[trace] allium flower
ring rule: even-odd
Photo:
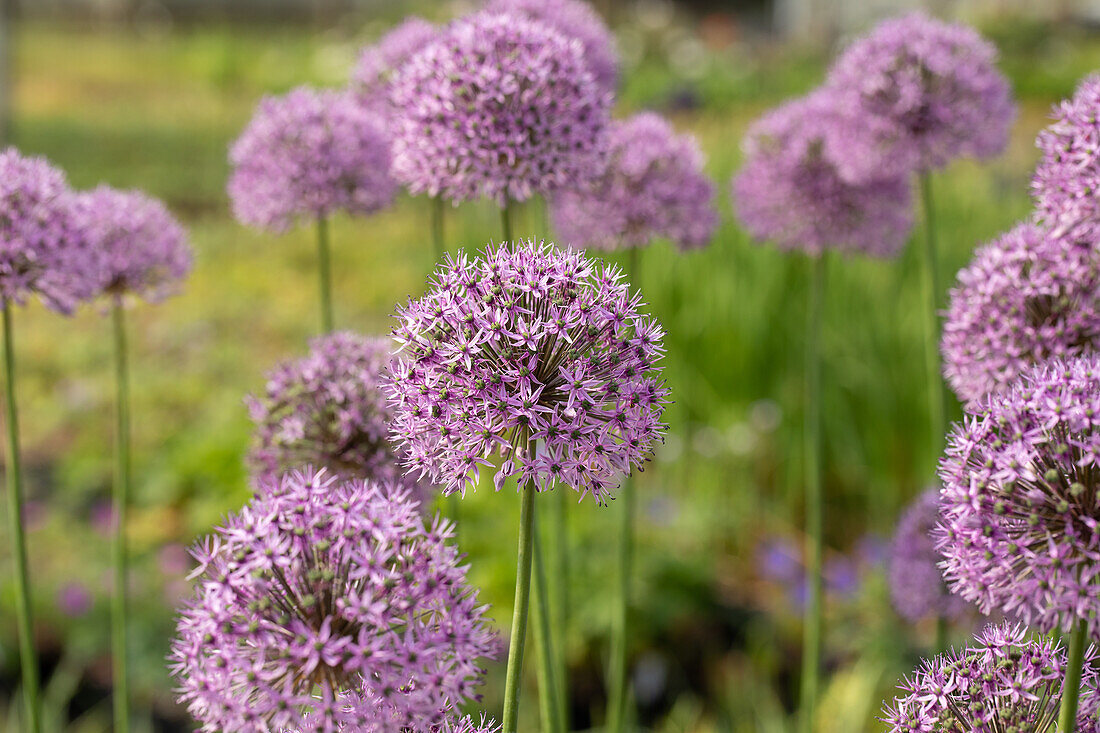
[[[425,193],[457,202],[485,197],[503,206],[508,200],[523,201],[536,194],[548,193],[587,177],[598,164],[612,96],[601,90],[588,70],[579,40],[569,39],[544,24],[517,16],[482,12],[456,22],[436,42],[411,58],[397,73],[392,84],[392,104],[401,111],[394,123],[394,173],[414,194]]]
[[[261,482],[255,499],[192,552],[200,565],[192,575],[201,577],[195,598],[183,609],[171,654],[171,669],[179,684],[180,698],[205,731],[256,730],[337,731],[344,726],[373,733],[390,733],[442,724],[452,707],[471,699],[482,672],[477,663],[493,649],[492,635],[454,547],[447,544],[452,530],[442,522],[426,528],[415,506],[381,485],[360,481],[338,481],[310,469]]]
[[[877,128],[872,134],[887,152],[886,157],[915,170],[940,169],[959,156],[989,158],[1001,152],[1007,144],[1009,130],[1016,114],[1008,81],[996,68],[996,49],[969,26],[942,22],[917,12],[883,22],[865,37],[856,41],[838,58],[829,73],[826,86],[835,93],[841,95],[859,116],[877,118],[890,126]]]
[[[1025,222],[977,251],[971,264],[959,272],[957,286],[952,289],[941,342],[945,375],[960,399],[973,405],[987,393],[1003,390],[1028,366],[1055,356],[1068,357],[1094,351],[1100,343],[1100,262],[1092,247],[1075,244],[1066,238],[1053,236],[1046,228]]]
[[[619,65],[615,38],[599,15],[590,4],[581,0],[490,0],[486,5],[486,11],[520,15],[543,23],[553,28],[566,37],[579,40],[582,44],[584,59],[598,86],[606,92],[614,93],[618,83]]]
[[[1096,498],[1100,495],[1100,360],[1094,355],[1070,360],[1054,359],[1024,371],[1017,382],[1002,392],[986,396],[952,432],[941,466],[941,524],[935,532],[936,548],[943,556],[944,576],[952,591],[976,605],[986,615],[998,610],[1044,631],[1067,630],[1084,620],[1095,638],[1100,604],[1100,512]]]
[[[873,150],[862,145],[867,140],[860,123],[845,112],[831,94],[818,92],[778,107],[752,125],[744,142],[746,162],[732,181],[733,203],[741,221],[755,238],[771,241],[784,250],[798,249],[814,255],[831,248],[883,257],[894,257],[904,246],[912,225],[911,191],[907,175],[872,176],[878,158]]]
[[[625,472],[641,467],[665,427],[659,422],[667,396],[656,363],[663,354],[661,326],[640,313],[640,295],[631,295],[619,268],[589,261],[581,253],[532,242],[488,246],[480,259],[447,257],[428,294],[400,309],[395,334],[406,358],[395,366],[391,392],[395,407],[394,431],[408,452],[408,464],[426,474],[449,495],[476,483],[481,466],[489,466],[494,452],[504,459],[494,475],[497,490],[511,474],[544,490],[559,482],[604,503]],[[528,450],[531,441],[539,442],[538,453]]]
[[[260,102],[254,116],[229,152],[233,170],[227,187],[235,216],[243,223],[276,231],[285,231],[296,219],[324,217],[340,210],[359,215],[370,214],[390,204],[396,192],[396,184],[390,175],[390,142],[380,117],[355,100],[351,93],[300,87],[281,97],[267,97]]]
[[[626,120],[613,123],[608,130],[609,152],[604,171],[577,188],[566,189],[554,196],[552,212],[555,226],[563,240],[572,246],[609,249],[646,246],[655,238],[668,238],[683,248],[701,247],[709,242],[719,221],[714,205],[714,186],[703,173],[703,156],[692,136],[678,136],[667,121],[654,113],[642,113]]]
[[[375,43],[362,50],[352,75],[351,84],[353,92],[373,108],[388,111],[389,86],[396,71],[415,54],[434,41],[441,32],[435,25],[417,16],[410,16]]]
[[[965,600],[949,592],[939,567],[940,556],[936,551],[932,534],[939,518],[939,488],[931,488],[919,495],[906,509],[899,520],[891,543],[888,575],[890,592],[893,605],[898,614],[910,622],[916,622],[929,616],[951,620],[964,618],[971,607]]]
[[[139,191],[123,191],[101,186],[91,191],[77,194],[75,203],[76,221],[83,235],[101,263],[103,271],[102,291],[113,297],[134,294],[151,301],[159,300],[169,294],[178,281],[185,277],[191,268],[192,259],[185,231],[162,202]]]
[[[976,637],[975,643],[960,651],[952,651],[924,662],[899,688],[902,692],[884,710],[882,719],[889,727],[890,733],[930,733],[942,731],[1018,731],[1030,733],[1055,733],[1067,655],[1062,647],[1049,639],[1029,636],[1024,627],[1003,625],[989,626]],[[1096,651],[1090,648],[1086,655],[1086,664],[1082,679],[1076,729],[1079,733],[1095,733],[1100,729],[1095,718],[1098,703],[1097,674],[1092,666]]]
[[[73,213],[73,197],[63,173],[42,158],[22,156],[14,147],[0,151],[0,298],[21,305],[32,295],[37,295],[51,309],[68,314],[79,301],[93,297],[101,281],[102,266],[79,231]]]

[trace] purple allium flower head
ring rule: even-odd
[[[656,362],[663,356],[663,331],[656,321],[640,313],[640,294],[631,295],[619,268],[591,261],[581,253],[532,242],[487,246],[481,258],[447,257],[425,296],[399,309],[395,334],[406,359],[394,365],[390,389],[395,408],[394,431],[408,452],[408,465],[433,479],[448,495],[476,484],[481,466],[490,466],[494,453],[503,459],[494,476],[497,490],[511,474],[544,490],[559,482],[604,503],[623,475],[642,466],[665,427],[660,421],[667,393]]]
[[[1016,111],[1008,82],[996,67],[996,49],[969,26],[942,22],[917,12],[885,21],[842,53],[829,72],[826,87],[843,98],[860,118],[873,118],[889,124],[866,130],[882,147],[888,159],[916,170],[939,169],[962,155],[988,159],[1004,150]]]
[[[548,25],[566,37],[579,40],[582,45],[584,59],[597,85],[606,92],[614,93],[618,84],[619,64],[615,38],[599,15],[590,4],[581,0],[489,0],[485,7],[486,11],[519,15]]]
[[[983,398],[952,431],[941,466],[940,524],[934,532],[936,549],[943,555],[944,577],[952,591],[975,604],[984,615],[999,611],[1047,632],[1056,629],[1068,630],[1085,620],[1096,637],[1100,596],[1100,512],[1097,508],[1100,489],[1100,361],[1095,354],[1071,360],[1053,359],[1025,370],[1010,388]]]
[[[733,202],[739,217],[754,238],[771,241],[784,250],[798,249],[814,256],[830,248],[892,258],[903,248],[912,225],[911,189],[906,174],[875,176],[870,173],[879,158],[862,144],[867,138],[859,124],[838,105],[835,95],[818,92],[777,107],[752,125],[744,142],[746,162],[732,181]]]
[[[1046,227],[1024,222],[976,252],[971,263],[959,273],[957,286],[952,289],[941,341],[945,376],[960,399],[974,406],[985,394],[1005,389],[1027,366],[1054,357],[1070,357],[1094,351],[1100,343],[1100,259],[1092,247],[1076,244],[1068,238],[1053,236]]]
[[[475,720],[470,716],[460,717],[454,717],[449,719],[439,728],[438,733],[500,733],[502,727],[493,721],[486,719],[483,715],[479,720]]]
[[[57,607],[63,614],[71,618],[77,618],[85,616],[91,609],[93,604],[93,597],[85,585],[76,581],[67,583],[59,589],[56,598]]]
[[[69,314],[78,302],[94,297],[101,282],[102,265],[79,230],[74,213],[74,197],[67,184],[64,174],[43,158],[22,156],[14,147],[0,151],[0,298],[21,305],[32,295],[37,295],[50,309]]]
[[[414,194],[424,193],[457,202],[485,197],[503,205],[509,200],[520,201],[573,184],[598,168],[612,96],[599,88],[584,61],[580,41],[567,38],[544,24],[518,16],[482,12],[453,23],[438,41],[412,57],[397,73],[392,83],[392,104],[400,111],[394,122],[394,174]]]
[[[162,202],[139,191],[120,191],[104,185],[77,195],[75,201],[75,217],[83,235],[101,263],[103,278],[102,291],[115,299],[131,293],[155,302],[171,293],[173,287],[191,270],[192,258],[185,231]]]
[[[891,599],[898,614],[910,622],[916,622],[924,618],[933,617],[955,620],[965,617],[972,607],[963,599],[949,592],[939,567],[940,557],[936,550],[932,533],[939,518],[939,488],[930,488],[918,496],[903,512],[899,520],[891,543],[888,576]]]
[[[452,545],[450,527],[438,520],[427,528],[414,505],[393,489],[367,481],[339,481],[308,469],[275,479],[262,479],[254,500],[192,551],[199,565],[191,576],[201,578],[196,595],[182,611],[171,653],[171,669],[178,682],[180,698],[205,731],[240,730],[365,730],[375,733],[420,730],[444,722],[452,707],[471,699],[482,674],[477,660],[490,654],[494,638]]]
[[[414,55],[435,40],[441,30],[431,23],[417,16],[410,16],[375,43],[362,50],[352,75],[351,86],[354,93],[374,108],[379,105],[388,114],[388,101],[390,84],[396,71]]]
[[[605,249],[646,246],[655,238],[668,238],[684,249],[704,246],[709,242],[719,221],[714,205],[714,186],[703,172],[704,158],[694,139],[689,136],[678,136],[666,120],[654,113],[642,113],[623,121],[613,122],[608,132],[609,150],[604,170],[578,187],[564,189],[553,197],[552,208],[553,220],[561,238],[571,246]]]
[[[954,650],[923,662],[917,670],[899,686],[901,693],[883,709],[883,719],[891,733],[932,733],[940,731],[1026,731],[1030,733],[1055,733],[1067,655],[1060,644],[1044,637],[1031,637],[1023,627],[1002,624],[986,626],[971,645],[960,651]],[[1100,729],[1095,718],[1098,704],[1097,674],[1093,666],[1096,650],[1089,648],[1082,677],[1076,730],[1082,733],[1095,733]]]
[[[340,210],[359,215],[372,213],[392,203],[397,187],[390,174],[390,142],[381,118],[358,102],[351,93],[300,87],[281,97],[267,97],[260,102],[251,121],[230,149],[230,160],[233,170],[227,187],[235,215],[242,223],[281,232],[299,219],[323,217]]]

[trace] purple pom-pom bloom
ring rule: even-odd
[[[963,618],[972,607],[961,598],[950,594],[938,566],[941,557],[936,551],[932,533],[939,518],[939,489],[933,488],[925,491],[908,506],[899,519],[890,547],[889,584],[891,597],[895,610],[912,623],[931,616],[951,620]]]
[[[357,65],[352,74],[351,87],[355,94],[374,108],[388,113],[389,90],[391,82],[397,70],[413,56],[435,40],[441,30],[431,23],[417,16],[410,16],[372,45],[366,47],[361,51]]]
[[[131,293],[154,302],[172,293],[173,287],[191,271],[192,258],[185,231],[162,202],[139,191],[122,191],[101,185],[94,190],[77,194],[75,203],[76,221],[96,257],[100,260],[103,280],[102,291],[115,299]]]
[[[1053,357],[1070,357],[1094,351],[1100,341],[1100,262],[1091,247],[1076,244],[1066,238],[1053,236],[1045,227],[1024,223],[977,251],[971,264],[959,272],[957,286],[952,290],[941,342],[945,375],[960,399],[973,405],[986,394],[1006,388],[1026,367]]]
[[[884,710],[882,719],[889,727],[890,733],[907,733],[1021,731],[1029,733],[1055,733],[1062,692],[1062,682],[1066,664],[1066,653],[1060,644],[1046,638],[1029,636],[1024,627],[1003,624],[989,626],[976,636],[975,643],[960,651],[952,651],[925,661],[899,688],[902,692]],[[1096,733],[1098,726],[1095,717],[1098,705],[1097,675],[1092,665],[1096,650],[1089,648],[1082,678],[1076,730],[1080,733]]]
[[[778,107],[753,124],[744,142],[746,162],[732,181],[733,204],[743,224],[756,239],[771,241],[784,250],[802,250],[813,256],[831,248],[883,257],[894,257],[904,246],[912,225],[911,189],[906,175],[875,176],[871,172],[879,159],[873,150],[861,144],[866,140],[859,123],[842,109],[834,95],[818,92]]]
[[[1095,638],[1100,607],[1100,515],[1096,510],[1100,487],[1097,477],[1100,452],[1100,363],[1094,355],[1066,361],[1054,359],[1024,371],[1018,381],[1002,392],[986,396],[952,432],[941,466],[941,525],[935,530],[936,547],[943,556],[944,576],[952,591],[978,606],[983,615],[999,611],[1047,632],[1056,629],[1068,630],[1084,621]]]
[[[308,469],[261,482],[254,500],[193,551],[200,580],[195,598],[183,609],[171,654],[171,669],[179,684],[180,699],[206,730],[334,731],[343,728],[388,733],[442,724],[453,707],[471,699],[482,674],[477,659],[491,655],[494,639],[454,548],[447,544],[452,529],[440,522],[426,528],[415,506],[388,488],[364,481],[337,481]]]
[[[654,113],[643,113],[611,125],[608,136],[609,150],[605,170],[578,188],[563,190],[553,198],[553,220],[561,238],[571,246],[610,249],[646,246],[655,238],[668,238],[684,249],[704,246],[712,238],[719,218],[714,207],[714,186],[703,173],[703,156],[692,136],[678,136],[667,121]]]
[[[543,23],[553,28],[568,38],[575,38],[582,43],[584,59],[598,86],[606,92],[614,93],[618,82],[619,66],[615,38],[601,18],[591,5],[581,0],[490,0],[485,7],[488,11],[520,15]]]
[[[996,67],[996,49],[969,26],[941,22],[918,12],[882,22],[867,36],[856,41],[835,61],[825,86],[842,97],[858,116],[875,118],[889,125],[866,131],[882,145],[886,158],[906,167],[923,171],[945,167],[954,158],[965,156],[989,158],[1004,150],[1016,111],[1009,84]]]
[[[69,314],[78,302],[93,297],[102,281],[102,264],[79,229],[74,212],[74,196],[68,187],[64,174],[42,158],[22,156],[14,147],[0,152],[0,297],[11,303],[24,304],[29,296],[37,295],[50,309]]]
[[[603,503],[624,474],[644,463],[664,428],[660,421],[667,395],[656,362],[663,356],[662,327],[640,313],[640,295],[631,295],[619,268],[589,261],[579,252],[532,243],[489,245],[481,258],[447,257],[428,294],[400,309],[395,334],[406,358],[395,366],[391,391],[395,406],[394,430],[408,451],[408,463],[441,484],[448,495],[476,484],[481,466],[490,466],[492,454],[499,453],[503,460],[494,477],[497,490],[511,474],[544,490],[560,482]],[[528,448],[537,440],[537,454]]]
[[[569,39],[544,24],[517,16],[482,12],[454,23],[436,42],[411,58],[397,73],[392,84],[392,103],[398,111],[394,133],[394,174],[414,194],[424,193],[456,202],[486,197],[502,205],[552,191],[584,179],[598,166],[612,96],[601,90],[588,70],[579,40]]]
[[[390,143],[381,118],[354,99],[350,93],[301,87],[281,97],[267,97],[261,101],[251,121],[229,151],[233,171],[227,186],[235,216],[243,223],[280,232],[300,218],[317,219],[342,210],[354,215],[370,214],[390,204],[398,188],[390,174]]]

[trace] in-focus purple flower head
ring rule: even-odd
[[[312,220],[341,211],[354,215],[368,215],[390,204],[398,188],[390,173],[391,160],[390,141],[381,118],[358,102],[350,92],[300,87],[281,97],[266,97],[260,102],[251,121],[230,149],[230,162],[233,169],[227,186],[235,217],[244,223],[282,233],[298,220]]]
[[[554,224],[563,242],[571,246],[609,250],[624,247],[643,247],[660,238],[667,238],[684,249],[703,247],[709,242],[718,224],[718,216],[714,204],[714,185],[703,173],[704,158],[694,138],[677,134],[666,120],[654,113],[642,113],[625,120],[612,123],[608,132],[609,149],[604,169],[579,187],[564,189],[553,197],[552,212]]]
[[[1029,366],[1053,357],[1071,357],[1095,351],[1100,341],[1100,256],[1095,248],[1050,233],[1046,227],[1025,222],[978,250],[970,264],[959,272],[957,285],[952,289],[941,341],[945,376],[960,399],[973,406],[987,393],[1003,390]]]
[[[644,464],[665,429],[661,418],[667,395],[657,362],[663,355],[663,331],[657,322],[641,313],[641,294],[632,294],[619,268],[590,260],[579,252],[531,242],[488,246],[480,257],[448,256],[425,296],[399,309],[394,334],[405,358],[393,366],[394,379],[389,387],[395,408],[394,431],[408,453],[408,464],[430,478],[448,494],[476,485],[481,468],[491,467],[498,491],[507,477],[515,475],[521,483],[533,481],[541,491],[562,483],[603,504],[624,475]]]
[[[74,198],[63,173],[43,158],[23,156],[13,147],[0,151],[0,298],[22,306],[32,294],[38,297],[50,308],[64,314],[70,313],[78,302],[94,297],[102,281],[102,264],[92,251],[77,224],[74,214]]]
[[[939,569],[940,556],[936,550],[932,533],[939,519],[939,488],[930,488],[922,493],[905,509],[899,520],[891,543],[888,576],[891,599],[895,610],[906,620],[914,623],[930,616],[951,621],[965,618],[973,607],[960,597],[950,593]]]
[[[454,22],[438,40],[413,57],[398,71],[392,83],[393,106],[400,111],[394,122],[394,174],[414,194],[424,193],[454,202],[486,198],[502,206],[508,201],[521,201],[577,183],[599,167],[612,96],[598,87],[584,60],[581,42],[562,35],[547,25],[515,15],[482,12]]]
[[[975,604],[984,615],[999,611],[1047,632],[1057,629],[1068,631],[1084,620],[1096,639],[1100,594],[1100,528],[1098,462],[1100,455],[1100,361],[1095,354],[1070,360],[1054,359],[1028,369],[1007,390],[987,396],[952,430],[939,472],[942,480],[940,524],[934,534],[937,549],[943,557],[944,577],[952,591]]]
[[[366,730],[375,733],[421,730],[444,723],[453,708],[473,698],[483,673],[478,658],[490,656],[494,639],[474,590],[469,587],[456,549],[449,544],[452,529],[440,520],[426,527],[414,503],[404,500],[394,488],[363,481],[339,481],[308,468],[276,479],[262,479],[253,500],[192,551],[199,565],[191,576],[200,578],[195,597],[183,608],[170,657],[181,700],[205,731],[241,730],[306,731]]]
[[[370,107],[388,117],[391,111],[389,107],[390,84],[397,70],[413,56],[435,40],[441,32],[437,26],[417,16],[409,16],[372,45],[363,48],[351,77],[351,89],[356,96]]]
[[[1056,733],[1067,654],[1061,645],[1047,638],[1029,635],[1023,626],[989,625],[963,650],[953,650],[922,663],[899,687],[901,693],[885,706],[882,719],[891,733],[934,733],[940,731],[1025,731],[1029,733]],[[1097,674],[1094,668],[1095,650],[1089,647],[1082,678],[1076,730],[1082,733],[1096,733],[1100,728],[1096,720],[1098,703]]]
[[[944,167],[957,157],[991,158],[1004,150],[1016,112],[1009,83],[996,67],[997,49],[969,26],[940,21],[918,12],[880,22],[868,35],[855,41],[840,55],[827,76],[826,87],[841,98],[859,118],[877,119],[881,124],[864,132],[883,147],[886,158],[914,170],[925,171]]]
[[[581,0],[489,0],[484,9],[489,12],[519,15],[548,25],[566,37],[579,40],[582,44],[584,60],[596,83],[603,91],[614,94],[618,85],[619,62],[615,38],[603,20],[590,4]]]
[[[93,253],[100,261],[103,280],[101,290],[110,297],[119,299],[130,294],[152,301],[157,301],[168,295],[191,270],[192,254],[187,242],[186,232],[161,201],[139,191],[123,191],[101,185],[93,190],[76,194],[74,218]]]
[[[752,125],[744,141],[746,161],[732,181],[733,204],[741,221],[756,239],[772,242],[783,250],[800,250],[815,256],[830,248],[880,257],[895,257],[904,246],[912,226],[912,196],[907,174],[873,175],[880,159],[873,148],[863,144],[868,138],[860,121],[853,118],[830,92],[819,91],[772,110]]]

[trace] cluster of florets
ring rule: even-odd
[[[631,294],[619,268],[589,261],[582,253],[532,242],[488,246],[480,258],[448,256],[426,295],[400,309],[395,334],[404,358],[396,364],[390,389],[395,406],[394,431],[407,453],[409,466],[419,470],[449,494],[476,484],[481,467],[490,466],[494,453],[503,457],[494,479],[498,490],[512,474],[542,490],[563,483],[604,503],[625,473],[642,466],[665,427],[660,421],[667,393],[656,362],[663,356],[662,327],[640,312],[640,296]]]
[[[438,40],[411,58],[397,73],[392,83],[392,103],[399,112],[394,122],[394,175],[415,194],[424,193],[456,202],[487,197],[501,205],[553,191],[587,177],[599,162],[612,96],[598,87],[584,59],[581,42],[564,36],[545,24],[515,15],[482,12],[455,22]]]
[[[199,565],[193,575],[201,578],[195,598],[183,609],[171,654],[171,669],[179,684],[180,698],[205,731],[252,730],[366,730],[376,733],[421,730],[445,723],[456,707],[471,699],[482,675],[477,659],[491,655],[495,642],[454,547],[448,545],[452,530],[440,521],[426,528],[415,504],[403,499],[398,491],[365,481],[339,481],[308,469],[261,481],[254,499],[192,552]]]
[[[666,238],[683,248],[701,247],[710,241],[719,220],[713,203],[714,186],[703,172],[704,158],[693,137],[677,135],[667,120],[653,113],[643,113],[611,125],[608,135],[609,148],[605,168],[581,186],[563,190],[552,201],[554,224],[563,241],[571,246],[610,249],[645,246],[655,239]]]
[[[101,185],[94,190],[76,195],[74,212],[76,223],[91,250],[99,262],[102,279],[101,290],[110,297],[119,298],[127,294],[133,294],[154,302],[171,293],[173,287],[191,270],[192,258],[185,231],[162,202],[139,191],[122,191]]]
[[[1095,355],[1069,360],[1054,359],[1024,371],[1011,387],[982,399],[953,431],[939,472],[944,485],[941,494],[941,526],[936,529],[936,547],[943,557],[944,576],[953,592],[976,604],[983,614],[1001,611],[1045,632],[1056,629],[1069,630],[1084,621],[1095,637],[1100,607],[1100,568],[1096,561],[1100,548],[1100,464],[1100,363]]]
[[[228,188],[235,216],[243,223],[282,232],[297,220],[322,218],[338,211],[364,215],[389,205],[398,189],[390,174],[390,142],[380,117],[355,100],[352,93],[302,88],[281,96],[262,99],[251,121],[229,151],[232,170]]]
[[[960,399],[974,405],[983,395],[1004,389],[1027,367],[1052,357],[1070,357],[1095,350],[1100,341],[1100,262],[1093,247],[1052,235],[1046,228],[1025,222],[977,251],[971,264],[959,272],[957,286],[952,290],[941,342],[945,376]]]
[[[419,17],[410,16],[372,45],[365,47],[361,52],[356,66],[352,74],[351,85],[353,92],[373,109],[387,115],[391,112],[389,105],[389,86],[397,70],[414,55],[436,39],[441,32],[435,25]]]
[[[898,614],[912,623],[931,616],[954,621],[963,617],[973,608],[965,600],[950,593],[938,565],[940,557],[936,550],[932,533],[939,519],[939,489],[931,488],[919,495],[906,509],[899,520],[890,546],[889,585],[892,603]]]
[[[895,256],[904,246],[912,225],[912,198],[907,175],[876,172],[880,158],[870,145],[862,122],[852,118],[831,93],[821,91],[782,105],[753,124],[745,140],[746,162],[732,182],[733,203],[741,221],[754,237],[772,242],[784,250],[797,249],[815,255],[832,248],[884,257]]]
[[[836,61],[825,85],[840,96],[855,114],[889,124],[865,131],[883,145],[885,157],[909,168],[922,171],[942,167],[959,156],[986,158],[1000,153],[1006,145],[1015,110],[1008,81],[996,68],[996,49],[969,26],[941,22],[918,12],[882,22],[867,36],[853,43]]]
[[[884,709],[883,719],[891,733],[936,733],[941,732],[994,733],[1004,731],[1026,731],[1030,733],[1055,733],[1067,655],[1060,645],[1047,638],[1029,636],[1022,627],[1003,624],[985,627],[973,644],[960,651],[952,651],[923,662],[921,667],[899,687],[903,693]],[[1081,687],[1076,730],[1082,733],[1095,733],[1100,727],[1095,719],[1098,703],[1097,674],[1093,666],[1095,651],[1087,652]]]

